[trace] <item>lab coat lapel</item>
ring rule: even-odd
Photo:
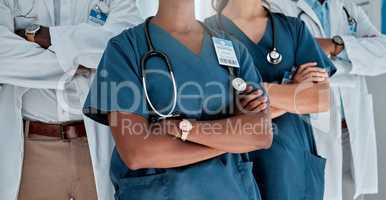
[[[53,0],[43,0],[44,4],[45,4],[50,17],[50,24],[54,24],[55,19],[54,16],[55,15],[54,12],[54,7]]]
[[[315,26],[316,24],[318,28],[321,34],[321,35],[325,36],[325,31],[324,31],[320,21],[316,14],[315,13],[309,5],[303,0],[299,0],[297,3],[297,7],[299,8],[301,12],[303,12],[310,18],[311,18]],[[310,25],[309,23],[308,25]]]
[[[329,12],[330,20],[331,36],[336,35],[341,35],[344,31],[347,25],[342,23],[343,22],[342,19],[341,15],[343,14],[343,5],[341,2],[334,0],[330,0],[329,3]]]

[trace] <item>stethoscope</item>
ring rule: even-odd
[[[177,96],[178,92],[177,85],[173,68],[169,56],[165,54],[165,53],[155,49],[150,35],[149,27],[151,20],[154,17],[150,17],[145,21],[145,25],[144,29],[146,41],[149,50],[145,53],[141,59],[140,67],[141,67],[142,82],[145,96],[147,102],[150,107],[158,117],[157,121],[158,120],[168,118],[172,118],[181,116],[181,114],[175,112],[177,104]],[[155,105],[152,102],[149,95],[147,87],[146,70],[146,63],[152,58],[158,58],[163,60],[167,67],[167,70],[170,76],[172,82],[173,88],[173,98],[172,105],[169,111],[165,113],[163,113],[157,109]],[[243,79],[237,78],[234,71],[234,67],[228,66],[224,66],[227,67],[232,81],[231,80],[232,87],[233,101],[235,96],[235,92],[242,92],[246,90],[247,84]],[[205,31],[212,37],[216,35],[201,22],[199,22],[203,27]]]
[[[280,64],[282,62],[283,58],[282,54],[280,52],[277,47],[277,36],[275,22],[272,14],[269,9],[265,8],[268,13],[271,24],[273,37],[272,47],[270,50],[267,54],[266,58],[267,62],[271,64],[276,65]],[[226,30],[222,23],[221,16],[222,18],[221,13],[218,13],[217,15],[218,27],[224,31],[226,31]],[[228,32],[226,33],[230,34],[232,33]]]
[[[347,22],[349,26],[354,28],[355,31],[356,29],[358,24],[357,20],[353,17],[351,16],[346,7],[343,6],[343,10],[345,13],[347,18]],[[298,15],[297,18],[300,19],[301,19],[302,15],[306,15],[306,12],[302,10]]]

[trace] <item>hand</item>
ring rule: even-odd
[[[95,70],[88,68],[82,65],[79,65],[77,71],[76,70],[76,75],[78,75],[82,76],[86,78],[89,78]]]
[[[22,30],[16,30],[15,33],[17,35],[25,39],[26,39],[25,34],[25,30],[21,29]]]
[[[254,90],[253,86],[248,86],[246,90],[242,93],[238,95],[237,108],[238,109],[236,113],[239,114],[244,114],[250,112],[261,112],[267,109],[268,107],[268,97],[264,96],[264,94],[262,90]]]
[[[35,38],[35,43],[39,44],[42,48],[47,49],[51,46],[51,39],[49,29],[48,27],[41,26],[39,31],[36,33]]]
[[[336,56],[340,54],[344,49],[344,47],[340,47],[335,44],[332,40],[331,38],[319,38],[315,39],[317,40],[321,47],[326,53],[328,55],[332,56]]]
[[[311,82],[315,82],[317,83],[322,82],[328,79],[330,77],[329,76],[326,70],[318,67],[317,64],[318,63],[307,63],[302,65],[297,69],[297,70],[295,75],[293,79],[293,83]]]

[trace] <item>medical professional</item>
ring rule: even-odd
[[[335,68],[323,51],[318,45],[303,23],[295,18],[290,18],[281,14],[271,13],[268,8],[263,6],[263,0],[222,0],[213,2],[218,14],[207,19],[206,22],[219,31],[223,31],[241,41],[247,48],[251,54],[255,65],[260,72],[269,94],[275,131],[273,144],[270,149],[249,153],[254,163],[254,175],[261,191],[262,199],[269,200],[290,200],[299,199],[322,200],[323,196],[325,159],[319,157],[316,149],[308,114],[326,111],[329,109],[329,74],[335,73]]]
[[[2,84],[0,91],[0,132],[1,136],[0,145],[0,199],[12,200],[71,199],[97,199],[95,190],[97,189],[99,199],[113,199],[112,185],[108,177],[109,162],[103,158],[110,156],[112,139],[102,134],[95,135],[94,129],[100,129],[95,123],[88,122],[87,137],[81,107],[87,93],[90,80],[90,72],[96,68],[108,40],[126,28],[142,22],[134,0],[76,0],[72,1],[48,0],[0,0],[0,84]]]
[[[272,140],[272,131],[268,101],[258,74],[246,49],[238,43],[212,31],[195,19],[194,0],[160,0],[159,9],[155,17],[147,19],[145,23],[124,32],[110,41],[99,66],[97,75],[85,104],[84,112],[94,120],[111,126],[116,145],[111,162],[111,177],[116,190],[116,199],[156,200],[177,199],[191,200],[206,199],[221,200],[225,199],[258,200],[260,195],[252,174],[252,165],[246,153],[258,149],[270,148]],[[244,107],[251,112],[243,112]]]
[[[285,0],[272,0],[272,9],[290,16],[297,17],[304,21],[311,32],[318,40],[322,47],[331,57],[338,70],[337,74],[331,79],[332,85],[331,111],[312,116],[312,123],[319,153],[328,160],[326,171],[326,183],[325,200],[331,200],[354,199],[349,190],[355,190],[354,198],[358,198],[360,195],[378,193],[378,185],[377,152],[372,96],[368,91],[365,77],[379,75],[386,72],[386,38],[377,30],[363,10],[353,3],[345,3],[340,0],[301,0],[297,1]]]

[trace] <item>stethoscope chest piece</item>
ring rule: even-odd
[[[232,85],[234,89],[238,92],[244,92],[247,88],[247,83],[241,78],[236,78],[232,80]]]
[[[267,54],[267,61],[272,64],[276,65],[281,63],[282,61],[282,56],[279,51],[275,48]]]

